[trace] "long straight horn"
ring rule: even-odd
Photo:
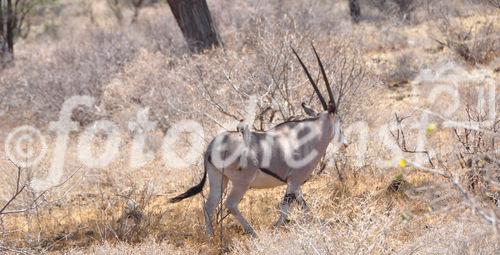
[[[291,47],[292,50],[295,55],[298,59],[303,69],[307,76],[317,95],[325,111],[328,107],[326,102],[322,95],[321,95],[320,91],[317,86],[310,74],[307,68],[297,53],[293,47]]]
[[[317,52],[313,44],[311,42],[311,45],[315,54],[316,57],[321,70],[322,75],[324,79],[325,83],[329,96],[331,102],[332,102],[334,110],[335,108],[336,110],[336,105],[333,93],[327,76],[323,65]]]

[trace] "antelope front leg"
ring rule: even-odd
[[[295,193],[286,193],[284,197],[282,202],[280,204],[280,215],[278,220],[274,225],[275,227],[279,227],[288,222],[288,214],[289,208],[291,204],[296,198]]]
[[[280,204],[280,215],[277,221],[274,226],[279,227],[288,222],[288,217],[289,209],[291,205],[294,201],[297,201],[301,207],[307,211],[309,209],[308,208],[303,197],[303,195],[300,189],[300,185],[296,184],[296,182],[292,182],[290,183],[289,183],[284,197],[282,202]]]

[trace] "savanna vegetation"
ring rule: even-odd
[[[320,0],[304,1],[207,0],[211,16],[210,44],[191,43],[186,33],[206,35],[203,31],[186,32],[171,10],[176,1],[148,0],[0,0],[0,254],[384,254],[498,254],[500,250],[500,201],[499,100],[497,96],[500,66],[500,5],[496,0]],[[302,190],[312,213],[293,208],[290,222],[282,228],[272,228],[285,187],[250,191],[241,202],[240,210],[256,229],[258,238],[246,236],[237,221],[222,210],[217,217],[215,238],[206,237],[202,205],[206,194],[175,204],[169,204],[167,200],[199,182],[203,171],[202,150],[189,166],[182,166],[162,157],[164,139],[176,124],[184,120],[194,120],[202,126],[205,145],[221,130],[235,130],[240,120],[254,113],[250,126],[252,130],[266,130],[286,120],[305,118],[302,102],[319,111],[321,106],[291,49],[296,48],[316,78],[320,77],[310,43],[318,50],[337,95],[342,86],[349,88],[339,112],[350,146],[342,152],[333,145]],[[47,176],[61,150],[57,150],[58,134],[51,125],[59,119],[64,103],[73,96],[89,96],[93,103],[77,106],[69,115],[77,124],[69,135],[64,155],[64,172],[58,184],[41,191],[33,188],[33,180]],[[111,121],[122,140],[117,156],[106,164],[99,165],[80,154],[80,135],[100,121]],[[36,127],[45,138],[45,143],[21,136],[21,143],[10,145],[16,139],[12,130],[25,125]],[[23,165],[19,158],[14,158],[8,148],[15,148],[28,155],[46,148],[46,153],[35,164]],[[149,156],[142,164],[131,157],[134,139],[145,134],[144,144]],[[95,156],[104,153],[109,134],[105,132],[93,138],[91,146]],[[190,135],[182,134],[176,146],[179,155],[184,155],[190,146]],[[255,110],[247,107],[254,100]]]

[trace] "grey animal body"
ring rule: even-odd
[[[216,208],[230,180],[232,184],[225,202],[226,207],[229,211],[239,222],[247,233],[256,236],[254,229],[238,209],[238,204],[246,192],[251,188],[261,189],[287,185],[284,197],[280,204],[280,214],[275,226],[279,226],[287,222],[288,210],[292,202],[296,201],[303,209],[308,210],[305,200],[300,188],[303,183],[307,180],[326,152],[328,145],[334,140],[346,146],[346,142],[342,134],[340,118],[337,114],[337,106],[322,64],[313,46],[330,98],[329,105],[324,99],[304,64],[295,51],[293,51],[299,60],[323,106],[324,110],[314,117],[306,119],[281,123],[273,128],[264,132],[252,131],[240,124],[237,132],[224,132],[216,136],[209,145],[204,155],[204,174],[200,183],[179,196],[172,198],[169,202],[178,202],[201,192],[208,176],[209,182],[209,194],[204,206],[204,210],[207,233],[211,236],[214,232],[212,222]]]

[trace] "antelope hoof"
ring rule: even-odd
[[[275,228],[278,228],[284,225],[289,223],[291,221],[288,219],[281,219],[277,221],[274,225]]]
[[[254,230],[251,228],[246,229],[244,230],[246,234],[248,234],[252,236],[253,238],[257,238],[258,237]]]

